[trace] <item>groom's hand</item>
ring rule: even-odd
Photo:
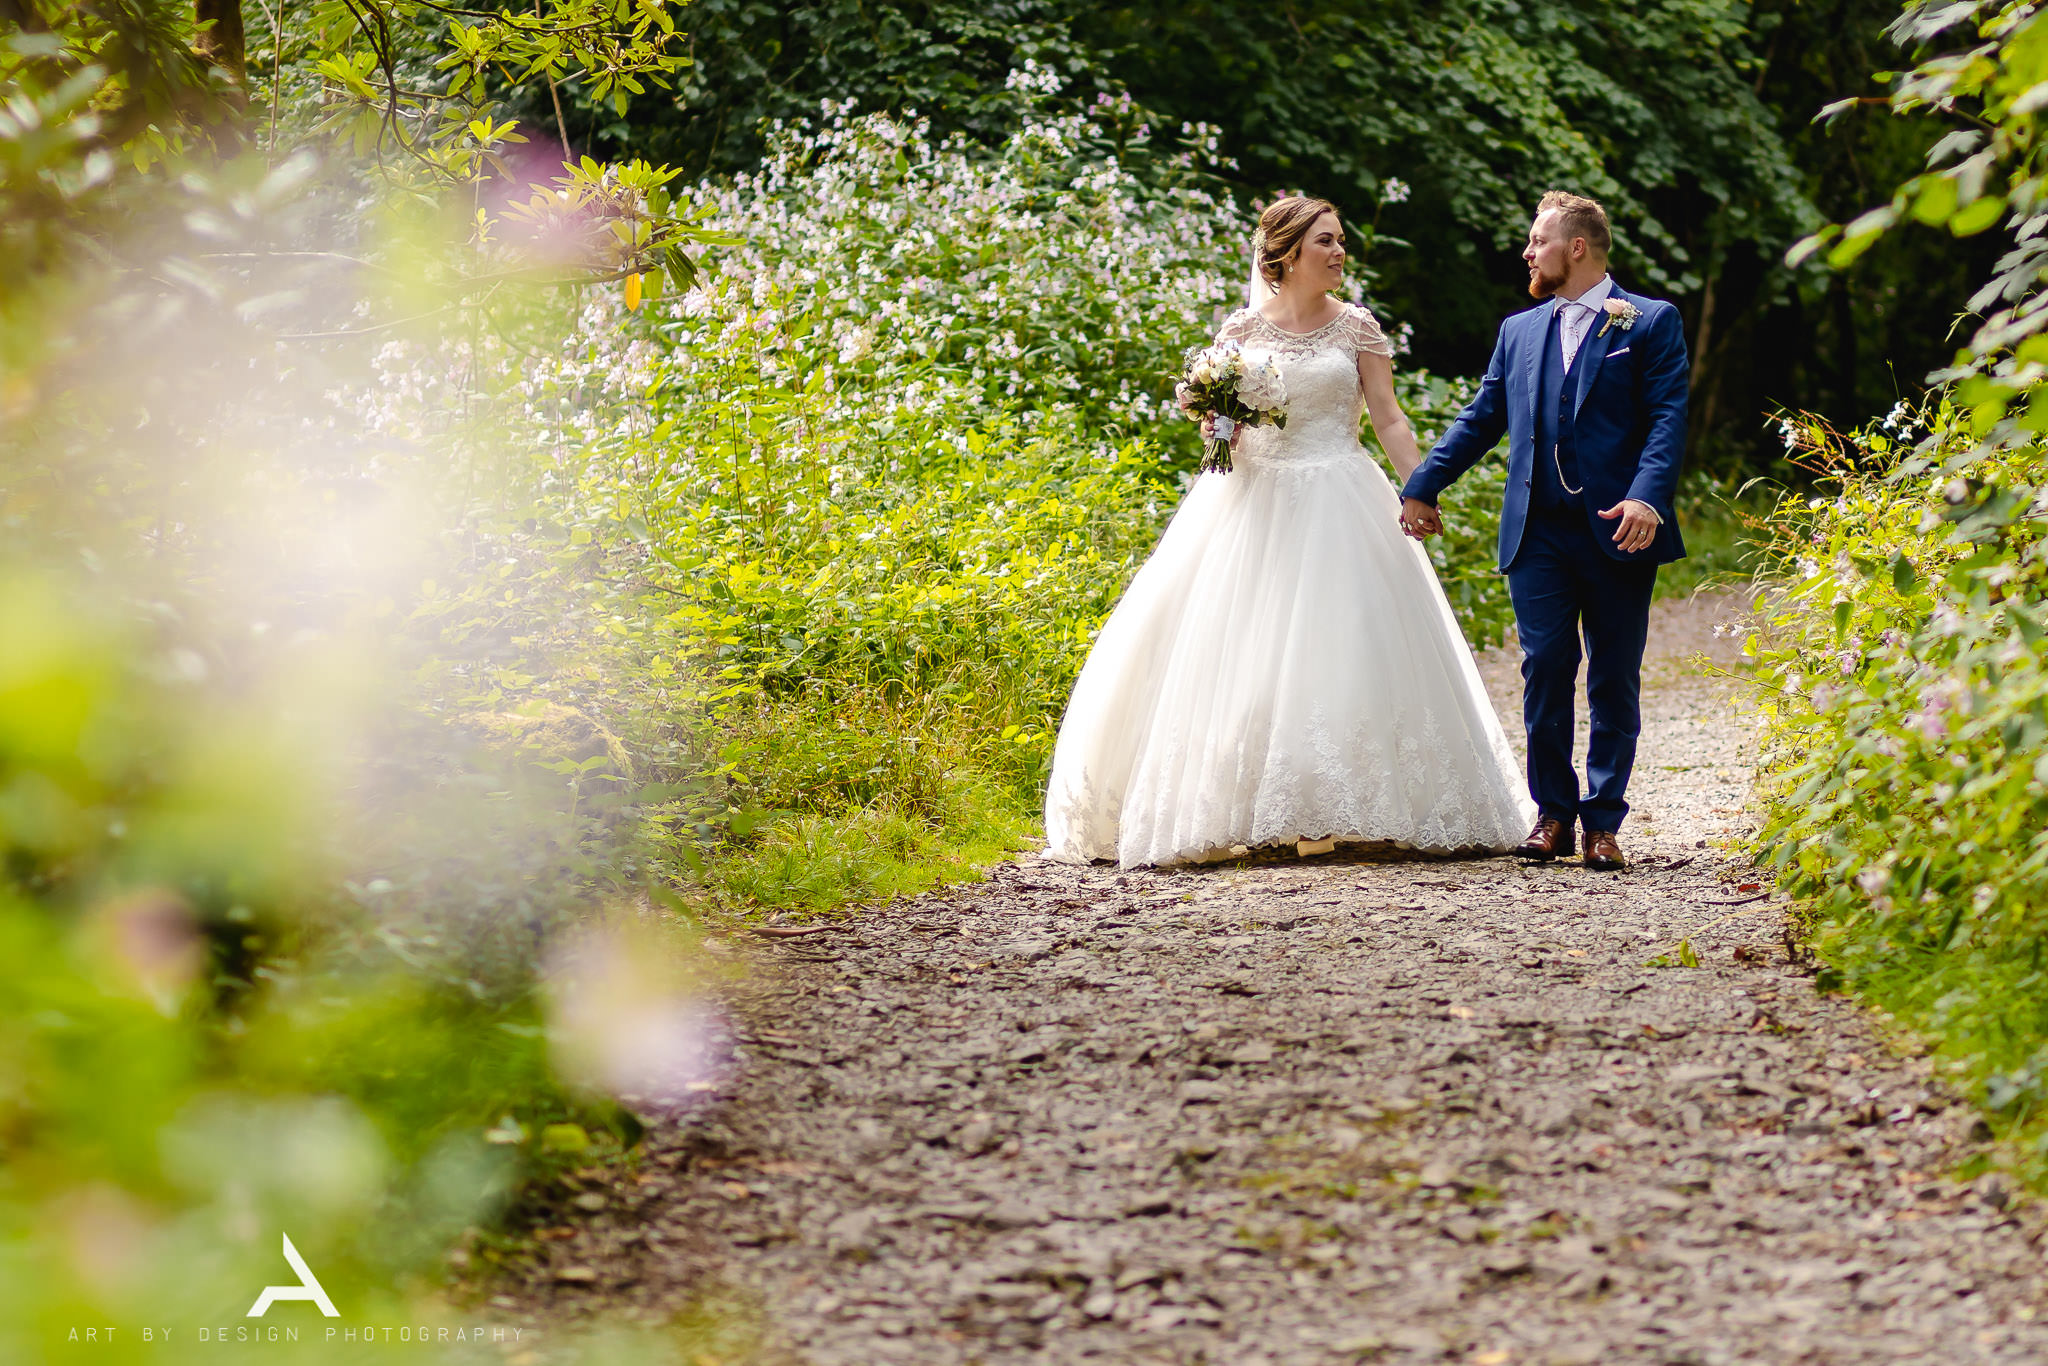
[[[1613,507],[1598,513],[1601,518],[1620,522],[1613,537],[1615,544],[1625,552],[1634,552],[1647,547],[1654,540],[1659,523],[1656,513],[1646,504],[1638,500],[1625,499]]]
[[[1412,498],[1403,498],[1399,523],[1406,534],[1419,541],[1442,531],[1442,523],[1439,511],[1435,506]]]

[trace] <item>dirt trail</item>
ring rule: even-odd
[[[1201,1362],[1231,1366],[1451,1359],[1476,1363],[2048,1361],[2038,1219],[2009,1211],[1994,1178],[1968,1186],[1949,1177],[1984,1132],[1915,1058],[1893,1056],[1867,1017],[1787,963],[1781,914],[1718,843],[1736,829],[1746,791],[1745,734],[1725,684],[1691,666],[1727,601],[1660,605],[1628,849],[1639,865],[1620,877],[1499,860],[1437,861],[1334,857],[1128,874],[1020,860],[981,885],[867,911],[840,932],[743,951],[757,966],[733,1001],[735,1072],[714,1106],[652,1133],[643,1176],[604,1190],[546,1193],[530,1214],[554,1232],[496,1304],[550,1318],[596,1311],[703,1324],[696,1349],[718,1364]],[[1505,717],[1519,708],[1512,659],[1483,663]],[[1647,967],[1687,936],[1700,966]]]

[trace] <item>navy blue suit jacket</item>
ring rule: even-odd
[[[1631,294],[1615,285],[1609,298],[1632,302],[1641,314],[1627,331],[1615,324],[1597,337],[1605,316],[1593,319],[1582,345],[1574,420],[1577,470],[1584,493],[1579,497],[1598,543],[1614,560],[1668,563],[1685,555],[1673,504],[1686,440],[1689,364],[1679,313],[1670,302]],[[1508,438],[1508,475],[1498,546],[1499,568],[1507,570],[1520,547],[1529,507],[1536,459],[1551,456],[1536,449],[1538,371],[1556,303],[1554,299],[1505,320],[1478,393],[1403,486],[1402,496],[1434,505],[1441,492],[1496,446],[1504,433]],[[1626,554],[1612,542],[1617,523],[1596,516],[1626,498],[1634,498],[1654,508],[1663,522],[1650,546]]]

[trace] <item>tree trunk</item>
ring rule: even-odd
[[[1709,369],[1709,349],[1713,341],[1716,303],[1715,275],[1711,270],[1706,274],[1700,313],[1692,349],[1692,363],[1688,386],[1692,420],[1689,424],[1688,445],[1692,450],[1698,450],[1711,427],[1715,409]]]
[[[1712,340],[1715,306],[1715,274],[1711,270],[1706,275],[1699,318],[1692,350],[1692,370],[1689,384],[1696,389],[1701,384],[1705,370],[1708,349]]]
[[[12,22],[23,34],[48,32],[48,26],[32,0],[0,0],[0,21]]]
[[[194,49],[202,58],[228,72],[237,86],[246,83],[246,40],[240,0],[194,0],[195,19],[201,27]]]
[[[1839,396],[1836,413],[1855,414],[1859,411],[1857,400],[1858,379],[1857,322],[1855,300],[1850,291],[1847,276],[1837,275],[1831,282],[1829,294],[1835,328],[1834,348],[1837,371],[1836,383]]]

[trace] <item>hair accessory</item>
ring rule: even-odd
[[[1266,235],[1262,226],[1255,229],[1251,241],[1254,251],[1262,250],[1266,243]]]

